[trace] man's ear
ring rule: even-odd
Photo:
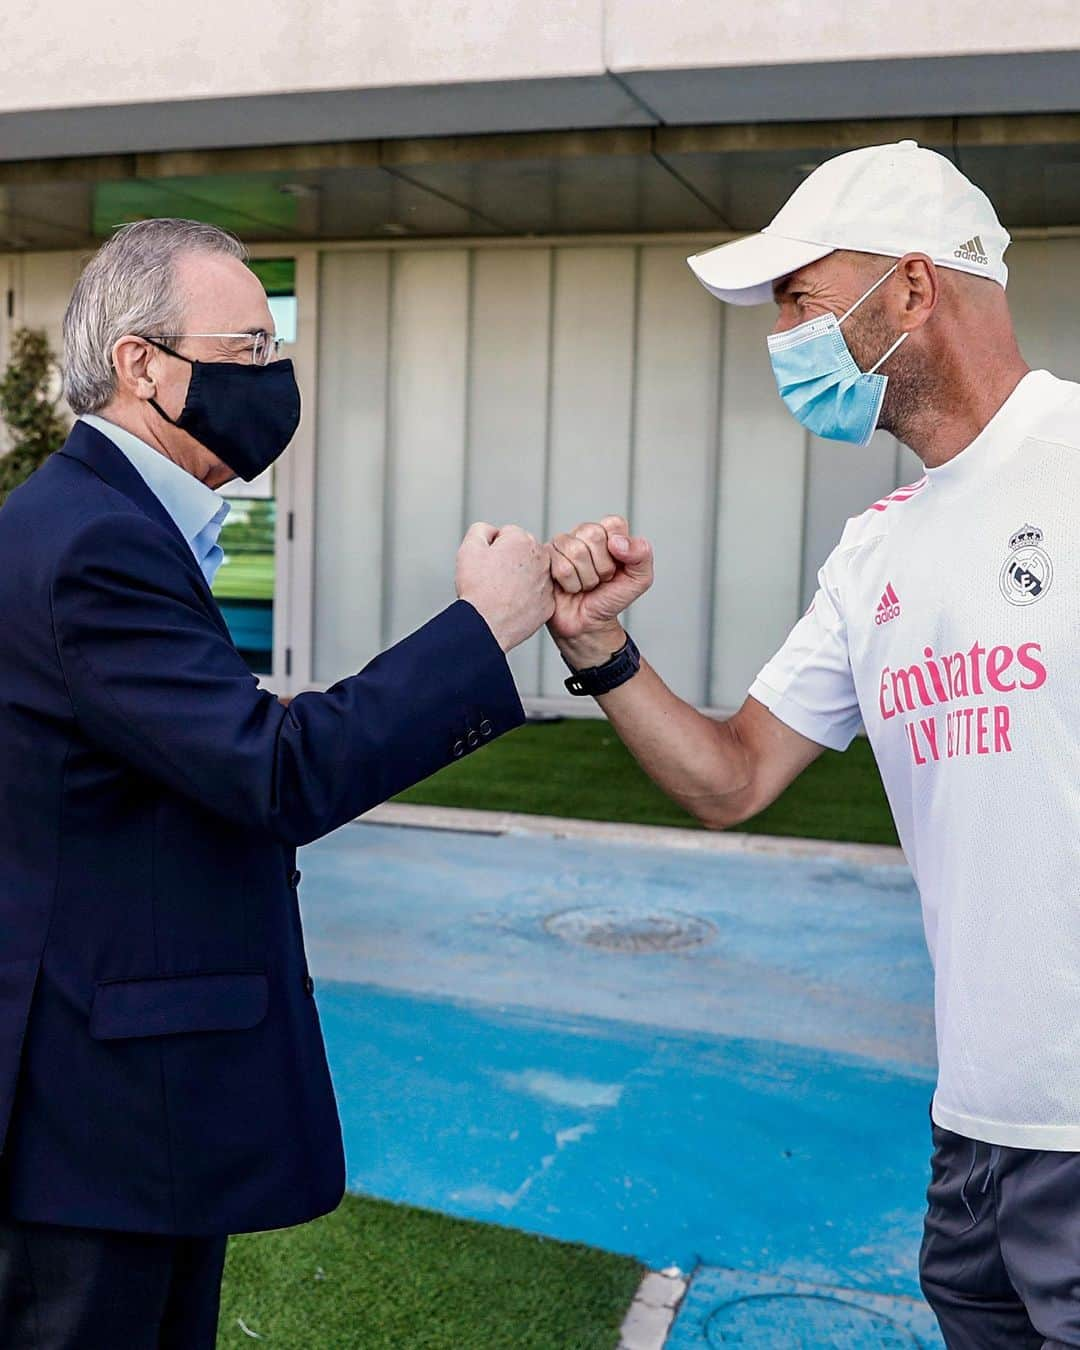
[[[145,401],[155,397],[157,390],[156,383],[150,371],[150,365],[154,355],[153,350],[145,341],[132,335],[125,335],[114,344],[111,355],[113,366],[116,372],[118,392]]]
[[[919,253],[907,254],[898,261],[896,274],[905,289],[902,329],[906,332],[913,332],[922,326],[936,309],[940,294],[940,280],[936,265],[927,255]]]

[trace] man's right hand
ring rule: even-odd
[[[470,527],[457,555],[456,586],[459,598],[472,604],[486,621],[504,652],[508,652],[531,636],[552,617],[555,604],[548,549],[521,527],[512,525],[500,529],[480,521]]]
[[[548,628],[570,665],[578,670],[602,664],[625,643],[625,635],[618,617],[653,584],[653,552],[648,540],[632,537],[626,519],[615,515],[578,526],[572,533],[557,535],[552,542],[552,574],[556,584],[554,613]]]

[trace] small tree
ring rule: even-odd
[[[11,448],[0,456],[0,503],[56,450],[64,443],[67,425],[57,409],[60,401],[56,388],[58,364],[44,332],[21,328],[13,336],[11,354],[7,367],[0,379],[0,416],[9,433]]]

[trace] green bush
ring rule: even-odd
[[[56,450],[63,444],[67,433],[65,421],[58,411],[59,398],[54,392],[59,365],[44,332],[21,328],[14,334],[9,362],[0,380],[0,417],[8,431],[11,448],[0,456],[0,503]]]

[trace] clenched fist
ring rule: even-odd
[[[507,652],[531,636],[552,617],[555,605],[548,549],[522,528],[511,525],[500,529],[481,522],[470,527],[457,555],[456,586],[458,597],[472,604],[487,622],[503,651]]]
[[[570,533],[557,535],[551,543],[551,569],[555,584],[555,611],[548,628],[571,664],[578,669],[603,663],[625,640],[618,616],[653,585],[653,552],[648,540],[631,537],[628,522],[621,516],[607,516],[602,521],[582,524]]]

